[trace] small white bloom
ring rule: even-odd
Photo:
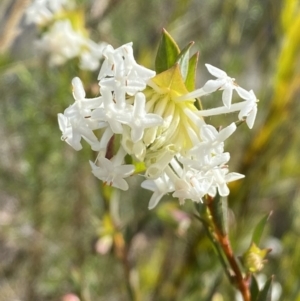
[[[38,24],[42,24],[52,19],[53,14],[47,5],[47,0],[35,0],[26,10],[26,23],[29,24],[33,23]]]
[[[74,1],[72,0],[33,0],[26,10],[26,21],[28,24],[32,23],[39,24],[43,24],[52,20],[54,14],[60,11],[64,8],[72,9],[74,6]]]
[[[233,104],[228,108],[224,106],[206,110],[201,110],[197,112],[197,115],[200,116],[204,117],[213,116],[217,115],[230,113],[239,111],[239,115],[238,116],[239,120],[245,120],[246,118],[246,122],[249,128],[252,129],[256,117],[257,111],[257,103],[258,101],[253,91],[252,90],[249,92],[239,87],[237,90],[240,96],[246,100]]]
[[[145,89],[147,84],[148,80],[155,75],[155,72],[137,64],[134,58],[133,54],[132,43],[128,43],[114,50],[110,44],[104,49],[103,54],[106,59],[103,63],[98,76],[99,82],[100,87],[105,87],[109,89],[114,92],[117,99],[121,95],[126,93],[131,96],[136,94],[136,93]]]
[[[59,65],[63,64],[67,60],[79,56],[81,50],[81,46],[84,40],[83,37],[74,31],[71,24],[69,20],[64,20],[55,22],[51,28],[47,31],[37,43],[39,49],[50,54],[50,65]]]
[[[62,139],[72,146],[76,150],[80,150],[82,147],[80,141],[82,136],[90,145],[92,149],[96,151],[100,149],[100,144],[97,138],[90,127],[89,128],[88,119],[84,118],[81,114],[77,104],[75,103],[64,111],[64,114],[58,114],[58,120],[60,129],[63,134]]]
[[[119,120],[122,119],[122,115],[125,115],[129,113],[125,110],[125,99],[122,100],[122,102],[116,103],[115,102],[112,95],[111,91],[106,88],[102,87],[101,91],[103,99],[103,106],[97,108],[92,112],[91,117],[96,120],[102,122],[104,121],[108,123],[114,133],[119,134],[123,133],[123,128]]]
[[[132,113],[129,115],[125,115],[121,116],[119,120],[123,123],[128,125],[131,129],[131,138],[134,144],[135,143],[142,139],[144,132],[146,128],[154,127],[162,124],[163,118],[156,114],[149,113],[147,114],[145,110],[145,101],[146,103],[145,95],[140,92],[135,95],[135,98]]]
[[[213,181],[212,185],[209,190],[208,194],[213,197],[216,195],[216,189],[218,189],[219,194],[224,197],[229,195],[229,189],[227,185],[227,183],[238,180],[239,179],[244,178],[244,175],[238,173],[232,172],[233,173],[228,173],[228,169],[223,167],[224,168],[215,168],[210,171]]]
[[[118,154],[110,160],[101,156],[97,160],[99,165],[97,165],[90,161],[90,164],[92,168],[92,173],[106,184],[123,190],[128,190],[128,183],[123,179],[132,175],[135,169],[133,165],[121,165],[120,159],[115,159],[118,157],[123,158],[123,150],[122,152],[122,156],[118,155]]]
[[[64,141],[65,141],[76,150],[78,151],[82,149],[82,146],[80,142],[81,138],[81,134],[80,134],[73,129],[68,118],[62,114],[60,112],[58,115],[58,119],[59,127],[62,132],[62,137],[60,138]]]
[[[75,100],[75,103],[67,108],[64,112],[64,114],[58,114],[58,120],[60,129],[63,134],[62,139],[72,146],[75,150],[79,150],[83,147],[80,142],[82,137],[90,144],[93,150],[99,150],[101,149],[99,140],[93,132],[93,130],[103,127],[104,126],[97,121],[92,119],[91,116],[92,109],[101,105],[102,103],[102,98],[98,97],[93,99],[89,99],[85,98],[85,92],[81,81],[79,78],[75,78],[72,80],[73,90],[73,96]]]
[[[95,70],[99,67],[100,63],[100,59],[102,58],[102,53],[107,44],[103,42],[98,44],[97,45],[94,41],[87,39],[85,39],[85,46],[83,43],[82,48],[85,49],[81,51],[80,56],[80,62],[79,67],[83,70]]]
[[[81,60],[79,65],[81,69],[94,70],[98,68],[102,56],[102,52],[106,44],[97,44],[91,40],[83,36],[81,33],[74,30],[69,20],[62,20],[54,23],[47,32],[43,34],[42,38],[36,42],[38,49],[50,54],[50,58],[49,62],[51,66],[57,65],[61,65],[70,59],[77,57]]]
[[[201,127],[200,132],[200,136],[202,139],[202,141],[192,148],[189,153],[192,154],[197,154],[202,156],[209,155],[213,154],[214,155],[223,153],[224,149],[224,144],[223,142],[236,130],[236,126],[235,123],[231,123],[229,126],[223,129],[219,132],[213,126],[209,125],[206,124]]]
[[[237,90],[240,96],[246,100],[242,108],[239,113],[238,118],[241,120],[246,117],[246,122],[249,128],[252,129],[256,117],[257,111],[257,99],[253,91],[254,90],[247,91],[239,87]]]
[[[222,100],[225,107],[229,109],[231,105],[233,91],[239,86],[235,83],[235,79],[228,76],[226,72],[209,64],[204,64],[208,70],[213,76],[218,78],[214,80],[208,80],[202,88],[196,90],[185,95],[180,96],[175,100],[182,101],[199,97],[212,93],[218,90],[223,90],[222,96]]]
[[[174,191],[174,186],[172,182],[168,176],[164,173],[160,176],[160,177],[154,180],[145,180],[141,185],[142,188],[147,189],[153,191],[153,193],[149,202],[148,209],[153,209],[159,202],[163,196],[173,191]]]
[[[180,204],[184,204],[186,199],[190,199],[197,203],[202,202],[202,198],[207,194],[212,182],[212,179],[208,177],[202,172],[192,169],[188,169],[190,170],[185,171],[181,178],[176,181],[175,186],[175,192],[173,193],[173,197],[178,198]]]
[[[210,73],[218,79],[214,80],[210,80],[202,87],[203,91],[207,94],[209,94],[217,90],[223,90],[222,98],[224,106],[229,108],[231,106],[232,94],[233,90],[236,89],[237,85],[235,83],[235,79],[228,76],[226,72],[209,64],[205,64],[205,65]]]

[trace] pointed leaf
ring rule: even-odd
[[[210,208],[212,212],[211,212],[215,218],[215,221],[217,224],[218,229],[221,231],[222,235],[227,235],[228,231],[228,209],[227,198],[225,197],[221,197],[218,193],[217,195],[214,199]]]
[[[263,288],[260,292],[256,301],[272,301],[271,298],[272,289],[272,285],[273,277],[270,277],[265,284]]]
[[[252,275],[251,280],[250,289],[251,297],[251,301],[256,301],[259,293],[259,287],[256,279],[254,275]]]
[[[185,80],[185,84],[189,92],[195,90],[196,78],[196,71],[198,62],[199,52],[196,52],[189,60],[188,72]]]
[[[190,42],[180,53],[176,61],[179,64],[181,73],[184,80],[186,80],[187,74],[188,74],[189,64],[189,51],[192,46],[193,46],[194,42]]]
[[[178,46],[174,40],[168,32],[164,29],[163,30],[162,35],[159,47],[157,53],[155,61],[155,70],[158,74],[170,68],[176,63],[176,59],[177,59],[180,52],[180,50]]]
[[[264,216],[258,223],[255,228],[253,233],[251,242],[253,242],[257,245],[259,245],[260,239],[261,239],[264,228],[268,220],[272,213],[271,211],[270,213]]]

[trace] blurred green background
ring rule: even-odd
[[[71,92],[71,79],[77,75],[82,79],[89,96],[96,96],[97,74],[78,69],[78,61],[74,59],[59,67],[49,67],[45,56],[40,56],[34,48],[34,42],[40,34],[34,26],[24,24],[24,1],[2,0],[0,4],[0,264],[0,300],[52,301],[57,300],[71,301],[120,300],[165,301],[236,300],[236,293],[226,279],[212,247],[200,223],[190,216],[194,206],[188,202],[183,207],[170,197],[165,197],[153,211],[147,209],[150,193],[139,188],[142,178],[138,176],[130,179],[130,190],[122,193],[106,188],[91,174],[88,160],[95,156],[84,143],[84,150],[77,152],[61,140],[56,116],[74,101]],[[105,41],[116,47],[128,42],[133,41],[136,61],[154,70],[154,60],[162,28],[166,28],[182,48],[191,40],[195,41],[194,51],[200,50],[198,73],[198,88],[209,78],[204,64],[209,63],[222,69],[235,78],[242,87],[254,90],[259,99],[257,120],[252,132],[243,124],[228,142],[226,148],[231,154],[230,169],[245,174],[246,178],[230,186],[230,233],[236,255],[242,254],[249,245],[252,228],[264,214],[273,211],[263,238],[262,246],[274,248],[262,272],[267,276],[275,275],[276,288],[281,292],[280,300],[300,301],[300,136],[298,127],[300,118],[300,3],[296,0],[164,0],[139,1],[129,0],[85,1],[77,1],[86,16],[86,25],[94,42]],[[226,124],[226,115],[224,120],[213,121],[217,126]],[[211,107],[213,103],[204,100],[204,107]],[[19,35],[15,36],[15,30],[19,30]]]

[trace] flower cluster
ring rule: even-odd
[[[61,138],[77,150],[82,149],[81,137],[89,144],[93,150],[99,152],[95,162],[90,162],[93,174],[105,183],[123,190],[128,190],[128,185],[125,179],[137,171],[136,166],[143,164],[145,180],[142,184],[143,188],[153,191],[148,207],[153,209],[164,195],[170,193],[182,203],[188,199],[199,203],[205,195],[215,196],[217,192],[223,197],[229,194],[227,183],[245,177],[241,174],[229,172],[227,164],[231,155],[224,151],[224,142],[236,129],[236,124],[232,123],[219,131],[205,122],[204,117],[225,113],[238,112],[238,119],[246,122],[248,127],[252,128],[257,110],[257,100],[252,90],[248,91],[238,86],[233,78],[231,78],[223,71],[206,63],[207,70],[216,78],[208,81],[200,90],[188,91],[179,63],[158,74],[137,64],[134,58],[132,44],[128,43],[116,49],[108,45],[103,52],[104,60],[98,76],[100,97],[87,98],[81,81],[78,77],[72,80],[75,103],[66,109],[64,114],[58,114],[59,126],[63,134]],[[207,110],[198,110],[197,98],[218,91],[222,91],[222,106]],[[240,102],[232,103],[232,97],[234,90],[242,98]]]
[[[96,70],[99,66],[100,59],[102,56],[102,51],[107,44],[103,42],[98,44],[90,39],[84,27],[80,25],[80,21],[72,25],[72,19],[79,19],[80,16],[76,10],[74,1],[70,0],[34,0],[32,4],[26,9],[26,20],[28,24],[33,23],[43,27],[44,28],[40,40],[37,41],[37,48],[42,51],[49,54],[49,62],[51,66],[64,64],[68,60],[78,57],[80,61],[79,67],[84,70]]]

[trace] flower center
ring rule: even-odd
[[[155,152],[164,149],[172,150],[178,152],[184,152],[192,147],[194,143],[199,142],[200,138],[199,133],[199,127],[203,122],[202,118],[197,116],[194,113],[199,110],[194,105],[194,99],[183,101],[177,101],[177,97],[188,93],[181,75],[178,65],[175,66],[151,79],[148,84],[149,85],[144,92],[146,99],[146,109],[148,113],[155,113],[164,118],[163,124],[157,128],[156,135],[154,141],[148,146],[150,150]]]

